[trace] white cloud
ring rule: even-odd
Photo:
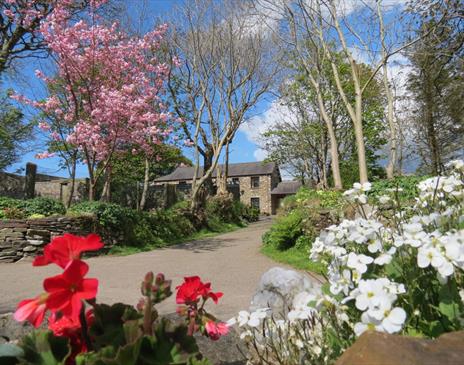
[[[375,9],[377,5],[377,0],[363,0],[365,1],[357,0],[339,0],[338,2],[339,4],[337,8],[345,15],[349,15],[352,13],[360,10],[366,6],[368,6]],[[382,0],[382,7],[386,10],[390,10],[397,7],[405,5],[409,0]]]
[[[267,152],[264,150],[260,148],[259,148],[255,150],[253,154],[254,158],[258,161],[263,161],[267,156]]]
[[[281,104],[277,98],[270,105],[262,114],[254,116],[241,126],[240,131],[244,133],[249,141],[259,146],[262,140],[262,136],[266,131],[280,122],[294,118],[292,113],[289,108]],[[266,151],[258,147],[253,154],[258,161],[267,158]]]

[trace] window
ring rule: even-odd
[[[256,198],[251,198],[250,202],[252,207],[258,209],[256,210],[260,210],[260,199],[255,197]]]
[[[232,178],[232,184],[237,185],[241,184],[240,183],[239,178]]]
[[[255,176],[257,177],[251,177],[251,188],[254,189],[259,188],[260,183],[259,176]]]

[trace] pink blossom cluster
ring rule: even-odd
[[[150,152],[152,144],[160,143],[171,131],[169,125],[170,117],[161,99],[166,78],[170,67],[158,61],[155,55],[168,26],[161,26],[141,37],[131,37],[121,31],[118,22],[108,26],[92,12],[93,8],[100,6],[106,0],[94,0],[91,4],[91,11],[87,19],[72,23],[68,4],[73,0],[61,1],[42,22],[39,29],[46,43],[52,52],[57,66],[57,74],[51,79],[38,70],[35,74],[47,84],[49,90],[59,90],[56,95],[52,94],[42,102],[30,101],[21,96],[14,96],[17,100],[30,104],[40,109],[52,120],[57,120],[66,125],[71,132],[67,135],[57,134],[52,127],[43,121],[39,127],[44,131],[55,133],[51,137],[55,140],[60,139],[81,149],[96,162],[108,160],[115,151],[128,147]]]
[[[3,14],[8,18],[9,22],[13,23],[17,27],[21,27],[26,29],[30,28],[33,24],[38,22],[46,16],[48,11],[48,7],[44,6],[43,1],[31,0],[5,0],[3,4],[4,9]],[[57,1],[51,1],[50,4],[54,3]]]

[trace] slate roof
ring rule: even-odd
[[[302,185],[301,182],[297,181],[282,181],[271,191],[271,195],[286,195],[295,194]]]
[[[241,163],[229,164],[228,177],[236,177],[251,176],[268,175],[272,174],[277,165],[273,162],[250,162],[246,163]],[[189,180],[193,179],[194,171],[194,167],[179,167],[168,175],[155,179],[155,182],[159,182],[180,181]],[[199,176],[203,175],[202,174],[202,167],[200,167],[199,172]],[[216,177],[216,169],[213,173],[213,177]],[[218,165],[222,168],[224,165]]]

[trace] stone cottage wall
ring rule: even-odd
[[[258,177],[260,178],[259,188],[251,188],[251,177],[239,177],[240,187],[240,199],[242,203],[247,205],[251,205],[251,198],[260,198],[260,209],[261,213],[266,214],[271,214],[271,195],[270,195],[272,183],[270,175],[262,175]]]
[[[0,196],[5,196],[13,198],[24,198],[24,191],[25,177],[13,174],[2,172],[0,170]]]
[[[43,252],[43,247],[55,237],[68,233],[79,235],[86,235],[93,232],[98,233],[101,235],[106,248],[116,243],[122,237],[112,237],[106,232],[103,234],[96,224],[94,218],[90,216],[85,216],[81,217],[56,217],[28,220],[14,220],[0,221],[0,263],[5,262],[15,262],[25,257],[35,256]]]
[[[28,195],[26,192],[26,177],[24,176],[3,172],[0,171],[0,196],[4,196],[14,198],[21,199],[34,196],[39,197],[46,197],[61,200],[64,204],[68,201],[71,188],[71,179],[62,178],[43,174],[35,174],[33,178],[33,191]],[[85,200],[88,194],[88,183],[87,179],[76,179],[73,197],[74,202]]]

